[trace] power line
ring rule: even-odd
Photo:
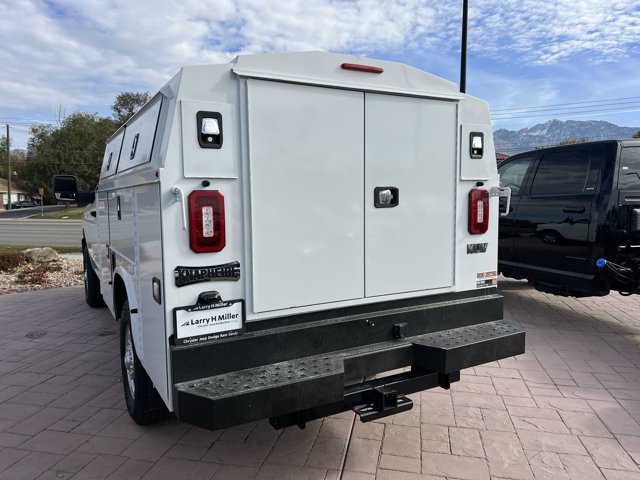
[[[501,120],[507,120],[542,117],[572,117],[590,115],[596,115],[633,112],[640,110],[640,97],[635,96],[595,100],[552,104],[523,107],[517,107],[491,110],[492,119],[496,121]]]
[[[613,113],[627,113],[640,111],[640,105],[633,105],[626,109],[615,108],[609,109],[586,110],[575,112],[555,112],[543,114],[518,115],[514,116],[496,116],[492,115],[492,119],[496,120],[508,120],[525,118],[546,117],[562,117],[573,116],[598,115],[602,115],[606,113],[612,114]]]
[[[635,108],[640,107],[640,99],[639,101],[627,102],[616,102],[590,106],[564,107],[560,109],[554,108],[541,108],[537,110],[507,113],[500,113],[492,112],[493,115],[503,117],[509,117],[514,115],[529,114],[536,114],[542,112],[547,112],[549,111],[561,113],[573,113],[570,111],[576,111],[576,113],[594,111],[604,111],[599,107],[610,107],[616,105],[626,105],[626,108]],[[616,107],[611,109],[605,109],[608,110],[615,110],[621,107]]]
[[[0,118],[4,122],[8,120],[8,121],[13,122],[15,121],[20,122],[52,122],[59,121],[56,119],[37,119],[26,117],[14,117],[8,116],[6,117],[0,117]]]
[[[0,123],[4,123],[4,124],[8,123],[12,125],[17,125],[30,126],[36,124],[50,125],[53,124],[57,123],[57,121],[15,121],[4,119],[0,119]]]
[[[640,101],[640,97],[636,96],[632,97],[624,97],[608,99],[596,100],[579,102],[575,102],[555,104],[542,105],[536,106],[518,107],[501,109],[496,109],[492,112],[507,112],[515,110],[532,110],[542,108],[564,106],[579,105],[597,103],[618,101],[623,100],[627,100]]]

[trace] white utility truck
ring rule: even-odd
[[[85,213],[83,245],[87,302],[93,307],[105,304],[120,323],[122,376],[128,409],[136,423],[152,423],[173,412],[183,421],[212,430],[268,417],[276,429],[351,409],[366,421],[412,408],[407,394],[459,381],[460,370],[524,352],[524,331],[503,318],[503,301],[496,288],[499,188],[488,104],[458,92],[455,84],[400,63],[327,53],[243,54],[228,64],[184,67],[107,142],[98,186]],[[73,176],[58,176],[53,181],[58,197],[82,198]],[[371,380],[377,373],[396,372]]]

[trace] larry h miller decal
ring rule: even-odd
[[[244,302],[239,300],[221,302],[209,305],[200,305],[175,309],[175,344],[180,345],[191,344],[234,336],[241,334],[244,326]]]

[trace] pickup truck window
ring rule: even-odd
[[[499,170],[500,176],[500,186],[505,187],[510,187],[512,195],[520,195],[522,189],[525,176],[533,160],[533,156],[526,156],[513,160]]]
[[[588,149],[566,150],[552,152],[547,154],[542,157],[531,188],[531,195],[560,194],[565,194],[580,193],[585,191],[588,178],[590,161],[590,153]]]
[[[622,149],[620,169],[619,180],[619,189],[629,189],[640,190],[640,147],[626,147]]]

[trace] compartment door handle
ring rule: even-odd
[[[374,204],[375,208],[391,208],[395,207],[399,205],[399,189],[395,187],[374,187]]]

